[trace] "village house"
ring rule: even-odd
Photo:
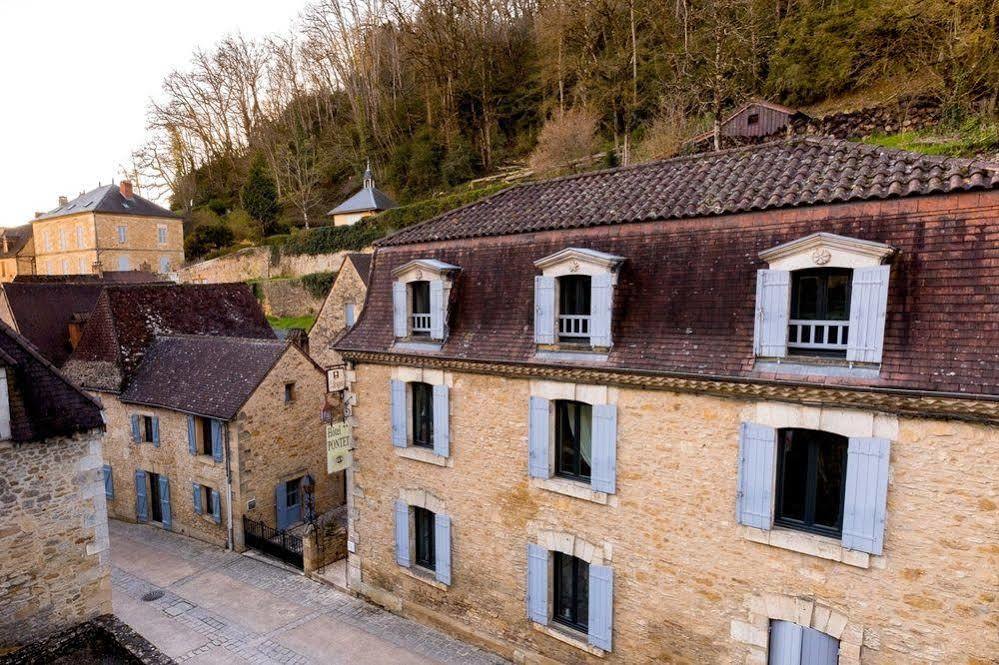
[[[0,229],[0,283],[12,281],[17,275],[34,274],[34,248],[32,232],[30,223],[16,227],[9,227]]]
[[[183,238],[183,220],[168,210],[136,194],[130,181],[123,181],[117,185],[105,185],[84,193],[72,200],[60,196],[58,208],[35,217],[31,224],[34,241],[35,272],[44,275],[98,274],[106,271],[143,270],[166,274],[177,269],[184,261]]]
[[[103,426],[100,404],[73,385],[23,338],[7,326],[0,323],[0,467],[4,471],[0,476],[0,655],[51,634],[111,612],[111,583],[101,446]]]
[[[362,189],[357,192],[328,212],[327,216],[331,217],[335,226],[352,225],[364,218],[375,214],[379,212],[397,207],[396,203],[388,196],[375,186],[374,179],[369,164],[364,172]]]
[[[244,284],[108,286],[103,290],[65,370],[83,386],[101,396],[108,425],[103,454],[114,489],[107,495],[108,513],[113,518],[148,523],[240,551],[245,548],[244,526],[248,520],[281,531],[307,519],[309,509],[318,514],[344,503],[343,472],[327,476],[323,425],[320,416],[325,394],[324,371],[296,346],[276,339],[249,287]]]
[[[376,250],[364,314],[334,346],[345,360],[355,448],[351,480],[348,576],[352,589],[395,611],[448,629],[518,662],[617,663],[877,664],[990,662],[999,651],[995,607],[999,458],[999,365],[995,287],[999,274],[999,165],[919,155],[827,139],[801,138],[516,186],[383,239]]]
[[[326,369],[341,365],[342,361],[339,355],[332,347],[334,340],[355,324],[362,311],[366,294],[371,262],[371,254],[357,253],[347,253],[341,267],[309,333],[309,345],[310,353],[317,362]]]

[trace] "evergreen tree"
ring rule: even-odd
[[[268,172],[262,155],[258,154],[252,160],[247,178],[241,190],[241,195],[243,206],[250,216],[261,223],[265,235],[270,235],[276,231],[276,223],[280,210],[276,185],[274,180]]]

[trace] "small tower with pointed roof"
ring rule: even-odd
[[[335,226],[351,225],[366,217],[382,211],[397,207],[396,203],[387,195],[375,187],[374,179],[370,165],[369,159],[363,177],[363,188],[349,198],[327,213],[333,220]]]

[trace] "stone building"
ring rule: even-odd
[[[310,352],[316,361],[326,369],[342,364],[342,360],[332,346],[334,340],[355,324],[363,309],[371,263],[371,254],[351,253],[345,256],[343,263],[309,333],[309,344]]]
[[[32,222],[35,258],[35,272],[42,275],[99,274],[105,271],[145,270],[165,274],[175,270],[184,263],[182,219],[164,208],[134,193],[130,181],[123,181],[118,185],[106,185],[87,192],[72,200],[60,196],[58,208],[36,217]]]
[[[34,246],[31,225],[26,224],[20,226],[0,229],[0,282],[8,282],[13,280],[17,275],[34,274]]]
[[[102,292],[65,370],[84,387],[97,393],[104,404],[108,426],[103,455],[115,489],[106,497],[111,517],[149,523],[223,546],[244,550],[244,517],[283,530],[303,520],[310,500],[312,509],[319,513],[344,503],[343,472],[327,476],[324,428],[320,418],[325,396],[325,375],[321,368],[296,346],[276,339],[250,289],[245,284],[109,286]]]
[[[522,185],[389,236],[376,249],[364,317],[334,345],[346,360],[354,437],[348,575],[351,588],[403,614],[444,627],[518,662],[831,664],[987,663],[999,652],[995,590],[999,461],[999,363],[994,286],[999,275],[999,165],[924,156],[831,140],[795,139]]]
[[[101,456],[101,435],[103,428],[100,405],[69,382],[60,372],[45,361],[27,341],[7,326],[0,323],[0,470],[0,604],[0,654],[111,611],[110,566]]]
[[[364,173],[363,188],[328,212],[327,216],[332,218],[334,226],[352,225],[364,218],[375,214],[379,212],[397,207],[396,203],[389,197],[375,186],[374,180],[369,164]]]

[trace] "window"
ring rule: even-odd
[[[75,228],[76,244],[77,248],[84,248],[84,227],[81,225],[77,225]]]
[[[425,383],[414,382],[410,384],[412,408],[412,442],[415,447],[433,448],[433,387]]]
[[[295,399],[295,382],[289,382],[284,384],[284,402],[287,404],[293,402]]]
[[[574,401],[558,400],[555,404],[555,475],[585,482],[590,482],[592,453],[592,405]]]
[[[159,427],[158,418],[154,416],[144,415],[131,415],[132,438],[135,443],[152,443],[157,446],[159,442]]]
[[[63,275],[70,275],[70,264],[69,260],[64,258],[61,262],[62,272]]]
[[[210,487],[194,483],[193,486],[193,495],[194,509],[196,514],[203,515],[217,524],[221,523],[221,502],[219,492]]]
[[[86,259],[83,257],[79,257],[78,262],[78,266],[79,274],[87,274],[88,272],[86,265]]]
[[[791,353],[845,357],[849,336],[850,301],[852,270],[847,268],[825,268],[793,271],[791,283],[791,309],[787,345]]]
[[[153,418],[150,416],[142,416],[143,437],[143,441],[148,442],[153,441]]]
[[[129,260],[127,256],[121,256],[118,260],[118,271],[128,271],[130,268],[130,264]]]
[[[588,624],[589,564],[581,559],[559,552],[553,552],[553,586],[552,590],[553,606],[552,620],[584,633],[588,633]]]
[[[436,569],[435,524],[435,513],[420,507],[413,507],[414,523],[414,543],[415,547],[414,560],[417,565],[432,571]]]
[[[845,437],[827,432],[799,429],[786,429],[778,431],[777,476],[775,523],[785,527],[837,537],[842,533],[844,494],[846,476],[848,441]]]
[[[411,323],[410,330],[413,335],[429,335],[431,331],[430,285],[428,281],[416,281],[409,284],[410,293],[411,311]]]
[[[161,274],[165,274],[170,272],[170,259],[167,257],[161,257],[159,263],[159,270]]]
[[[770,624],[768,665],[789,665],[796,662],[805,665],[838,665],[840,641],[815,629],[788,621],[772,620]]]
[[[592,278],[587,275],[569,275],[558,278],[559,301],[558,324],[558,337],[560,342],[577,342],[589,344],[590,340],[591,296],[591,286]]]
[[[753,126],[759,124],[759,113],[750,113],[747,117],[747,126]]]
[[[301,499],[300,494],[301,478],[297,478],[286,482],[286,508],[290,513],[300,508]]]
[[[68,243],[66,229],[62,228],[58,229],[59,243],[59,247],[62,252],[68,249]]]
[[[200,432],[199,442],[200,444],[199,448],[202,455],[213,455],[213,445],[212,420],[205,418],[197,418],[199,426]]]
[[[167,244],[167,229],[166,225],[157,225],[157,242],[160,244]]]
[[[344,303],[344,319],[346,328],[352,328],[356,320],[355,309],[355,303]]]
[[[117,232],[118,240],[119,244],[125,244],[127,241],[127,227],[124,225],[119,225],[117,228]]]
[[[44,234],[44,244],[46,252],[51,252],[53,247],[52,244],[51,230],[46,230]]]

